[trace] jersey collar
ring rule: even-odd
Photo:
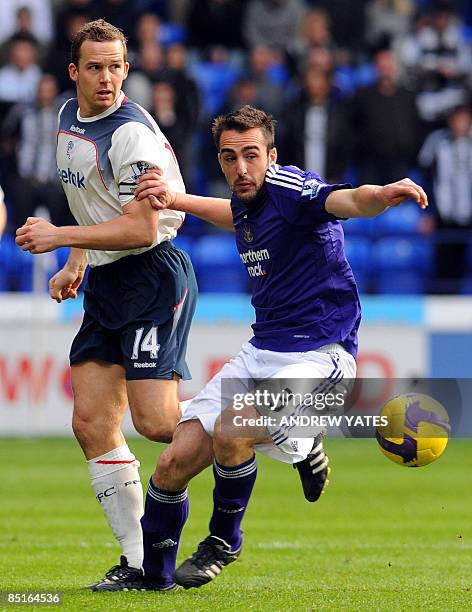
[[[80,108],[78,108],[77,113],[77,120],[80,122],[93,122],[101,119],[111,114],[117,110],[124,102],[125,98],[125,94],[121,90],[120,94],[114,104],[109,108],[103,112],[97,115],[90,117],[81,117],[80,112]]]

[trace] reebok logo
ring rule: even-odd
[[[85,184],[85,176],[81,175],[78,171],[73,173],[70,168],[62,169],[58,168],[57,170],[59,179],[62,183],[67,184],[71,184],[75,186],[75,187],[79,189],[83,188],[86,189]]]
[[[177,545],[177,542],[173,541],[173,540],[169,538],[161,542],[154,543],[152,546],[156,548],[163,549],[161,548],[173,547]]]
[[[76,126],[72,125],[71,125],[69,129],[69,131],[79,134],[83,135],[84,134],[86,130],[84,128],[80,128]]]
[[[145,362],[141,363],[137,362],[134,362],[133,366],[135,367],[133,368],[153,368],[157,367],[157,364],[155,363]]]

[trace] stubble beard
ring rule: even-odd
[[[238,195],[237,191],[233,189],[233,192],[240,201],[246,205],[251,205],[254,201],[258,200],[262,193],[264,189],[264,180],[259,186],[255,185],[253,191],[244,195]]]

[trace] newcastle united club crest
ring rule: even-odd
[[[243,237],[246,242],[249,243],[253,242],[254,238],[251,227],[250,226],[247,222],[244,222],[242,227],[243,233]]]

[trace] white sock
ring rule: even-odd
[[[114,535],[122,547],[122,553],[127,559],[129,565],[136,568],[141,568],[143,560],[143,541],[140,520],[144,513],[142,488],[138,469],[140,465],[126,444],[125,444],[87,462],[93,489]]]

